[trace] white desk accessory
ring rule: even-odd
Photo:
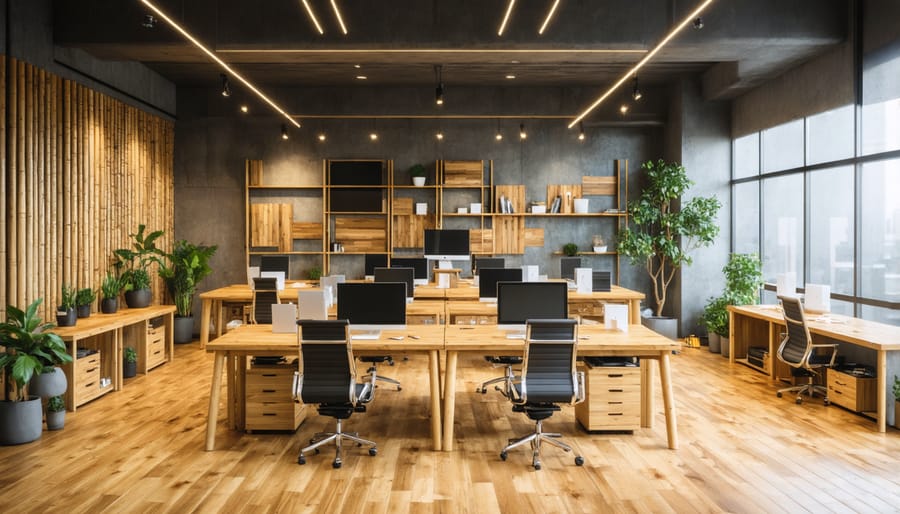
[[[297,305],[290,303],[285,304],[272,304],[272,329],[273,333],[296,333],[298,329],[297,322]]]
[[[282,271],[262,271],[259,276],[262,278],[276,278],[276,287],[278,291],[284,290],[285,286],[285,273]]]
[[[629,308],[628,304],[615,304],[609,303],[604,305],[604,326],[608,329],[618,330],[626,333],[628,332],[629,318]]]
[[[593,281],[592,268],[575,268],[575,273],[576,291],[579,293],[591,293],[593,289]]]

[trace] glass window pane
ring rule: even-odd
[[[883,35],[878,43],[869,45],[863,58],[863,104],[861,116],[861,131],[862,151],[864,155],[900,149],[900,74],[900,47],[897,43],[897,31],[895,23],[890,29],[892,33]],[[891,26],[886,24],[878,24],[885,28]]]
[[[864,319],[896,326],[900,326],[900,310],[892,309],[865,305],[861,305],[861,318]]]
[[[854,179],[852,165],[812,172],[810,178],[809,201],[810,205],[809,234],[809,282],[830,285],[832,293],[853,294],[853,284],[854,268],[853,259]]]
[[[864,297],[895,302],[900,301],[900,158],[863,164],[862,168],[861,243],[861,274],[860,295]]]
[[[777,273],[796,272],[798,285],[802,284],[804,275],[803,271],[803,177],[801,173],[763,180],[763,247],[762,252],[764,281],[775,284]]]
[[[759,253],[759,182],[753,181],[734,185],[734,210],[733,214],[734,226],[734,253]]]
[[[851,104],[843,107],[812,116],[807,118],[807,163],[812,164],[839,160],[853,157],[854,149],[854,108]]]
[[[764,163],[763,170],[767,172],[797,168],[804,165],[804,121],[800,119],[763,131],[762,149]]]
[[[830,301],[830,312],[836,314],[852,317],[854,316],[854,304],[850,302],[841,301],[832,299]]]
[[[759,133],[754,133],[734,140],[734,179],[758,175],[759,171]]]

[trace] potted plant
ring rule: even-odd
[[[118,306],[118,296],[121,289],[121,283],[118,277],[113,272],[107,272],[101,284],[101,312],[105,314],[111,314],[117,312]]]
[[[756,253],[742,254],[733,253],[729,255],[729,261],[722,269],[726,281],[725,290],[723,295],[726,312],[724,318],[724,324],[718,333],[723,338],[721,350],[723,356],[728,358],[730,350],[728,340],[730,333],[730,328],[727,310],[727,305],[750,305],[759,303],[759,292],[764,283],[762,278],[761,261]]]
[[[563,254],[571,257],[576,256],[578,252],[578,248],[577,244],[571,242],[564,245],[562,249]]]
[[[408,171],[414,185],[417,186],[425,186],[427,172],[425,166],[421,164],[415,164],[410,167]]]
[[[46,421],[48,430],[59,430],[64,428],[66,412],[64,398],[59,395],[49,397],[46,412]]]
[[[82,288],[77,291],[75,299],[77,318],[86,318],[90,316],[92,304],[96,299],[96,294],[92,288]]]
[[[161,265],[160,273],[175,304],[176,308],[174,331],[174,343],[189,343],[192,339],[194,322],[192,314],[193,310],[193,299],[198,282],[211,273],[209,261],[216,251],[217,246],[196,245],[184,240],[180,240],[175,243],[173,251],[166,256],[166,262]]]
[[[137,233],[129,235],[133,239],[132,248],[122,248],[114,250],[114,254],[117,260],[116,265],[120,272],[121,285],[125,292],[125,300],[128,307],[133,308],[145,307],[149,305],[152,297],[150,288],[151,282],[149,267],[153,262],[159,263],[162,252],[154,243],[164,234],[162,230],[154,231],[144,235],[146,226],[140,223]]]
[[[700,318],[700,323],[707,328],[709,347],[709,351],[715,353],[720,353],[722,346],[721,337],[728,335],[728,313],[727,308],[728,302],[725,296],[714,297],[709,299]]]
[[[895,374],[892,390],[895,402],[894,419],[894,426],[900,429],[900,379]]]
[[[322,274],[321,268],[317,266],[314,266],[308,270],[307,275],[309,280],[317,281],[321,278]]]
[[[594,235],[592,238],[592,248],[595,253],[603,253],[607,251],[607,246],[602,236],[598,235]]]
[[[59,306],[57,308],[57,325],[61,327],[72,326],[76,324],[77,319],[75,307],[76,301],[76,294],[75,289],[63,283],[61,290],[61,298]]]
[[[123,357],[123,378],[131,378],[136,375],[137,367],[137,353],[135,349],[131,347],[125,347]]]
[[[695,197],[677,207],[681,198],[693,184],[682,165],[659,160],[646,162],[640,167],[645,171],[648,181],[637,200],[629,203],[627,210],[631,222],[620,234],[617,251],[630,258],[632,265],[644,265],[652,283],[655,319],[648,320],[655,330],[664,332],[671,337],[677,337],[677,320],[661,323],[669,326],[665,329],[659,327],[657,322],[661,321],[667,298],[668,288],[681,266],[692,264],[690,253],[695,249],[711,245],[720,231],[715,218],[721,203],[714,197]]]
[[[51,330],[55,326],[51,323],[44,323],[36,313],[42,299],[37,299],[23,311],[11,305],[7,306],[6,320],[0,324],[0,346],[5,347],[0,357],[0,367],[6,376],[7,400],[0,401],[0,444],[6,445],[28,443],[40,437],[42,429],[42,417],[41,398],[27,394],[27,385],[35,374],[41,373],[46,363],[51,366],[72,361],[61,338]]]

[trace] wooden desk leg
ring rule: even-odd
[[[228,426],[232,429],[239,429],[235,410],[236,388],[235,380],[237,361],[238,360],[233,354],[229,354],[226,358],[227,365],[226,378],[226,389],[228,393],[227,402]]]
[[[223,301],[216,301],[213,306],[214,308],[216,318],[215,321],[216,333],[216,337],[221,337],[224,331],[223,328],[223,313],[222,315],[223,307]]]
[[[654,421],[653,413],[654,411],[654,375],[653,371],[654,359],[641,359],[641,427],[653,429]]]
[[[114,373],[114,390],[120,391],[124,383],[123,370],[123,361],[122,356],[124,355],[123,344],[124,336],[123,331],[125,330],[121,327],[113,331],[114,345],[116,349],[116,355],[114,355],[115,370]]]
[[[727,342],[729,346],[729,363],[732,364],[735,362],[735,339],[734,330],[732,330]],[[729,310],[728,312],[729,320],[729,327],[737,327],[736,322],[736,315],[733,311]],[[775,354],[770,353],[771,356]]]
[[[206,441],[206,451],[210,451],[214,450],[217,421],[220,397],[221,383],[221,376],[225,361],[225,353],[220,351],[215,353],[213,376],[212,376],[209,402]]]
[[[878,431],[883,433],[886,432],[886,409],[887,405],[886,390],[886,376],[887,372],[886,357],[886,352],[880,349],[877,353],[877,368],[876,373],[877,381],[876,380],[877,387],[877,421]],[[895,421],[895,425],[900,425],[897,422],[900,413],[894,412]]]
[[[440,452],[442,445],[442,435],[440,389],[439,355],[437,350],[429,351],[429,370],[430,382],[431,404],[431,427],[434,450]]]
[[[235,358],[237,366],[236,371],[236,376],[232,398],[233,398],[232,404],[234,405],[236,421],[236,428],[240,431],[246,431],[246,414],[245,410],[246,404],[246,387],[247,355],[240,355]]]
[[[659,359],[661,386],[662,386],[668,443],[668,447],[673,450],[678,448],[678,440],[676,415],[671,378],[669,351],[663,351]]]
[[[634,299],[630,301],[630,324],[641,324],[640,303],[640,299]]]
[[[209,340],[209,327],[213,300],[209,298],[204,298],[202,301],[200,331],[200,348],[204,349]]]
[[[444,433],[443,450],[448,452],[453,450],[454,427],[455,405],[455,396],[456,372],[458,352],[454,351],[448,351],[445,374],[445,385],[444,408],[443,425]]]

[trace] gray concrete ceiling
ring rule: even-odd
[[[308,0],[326,33],[316,32],[300,0],[153,0],[155,4],[252,82],[264,87],[435,86],[435,65],[440,64],[445,86],[580,87],[604,88],[620,77],[697,5],[701,0],[561,0],[557,13],[542,36],[536,33],[553,0],[517,0],[504,35],[496,34],[509,0],[337,0],[349,32],[344,36],[338,28],[329,0]],[[822,52],[847,38],[848,0],[717,0],[703,14],[703,29],[687,28],[640,73],[642,84],[659,85],[682,73],[715,73],[715,90],[703,91],[708,98],[731,98]],[[148,9],[138,0],[55,0],[54,5],[54,38],[57,45],[83,49],[103,59],[140,61],[179,86],[216,85],[222,69],[161,20],[153,30],[141,26]]]

